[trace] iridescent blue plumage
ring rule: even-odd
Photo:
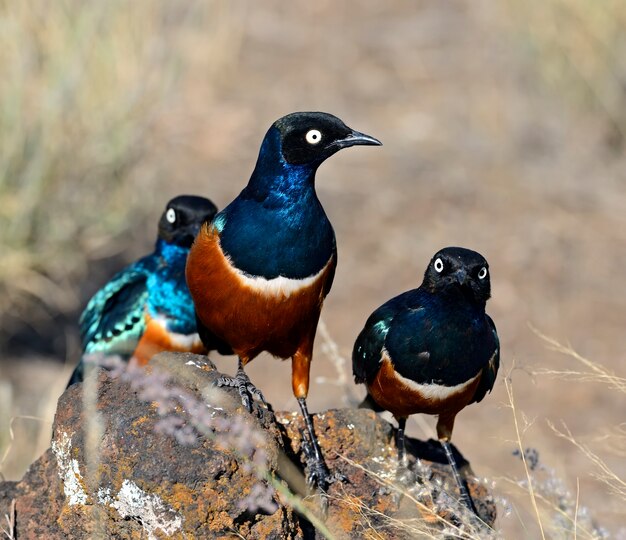
[[[372,382],[379,368],[383,349],[392,360],[397,373],[419,384],[436,384],[451,387],[468,381],[484,369],[499,346],[498,338],[493,323],[481,305],[463,301],[454,289],[434,293],[425,289],[419,288],[404,293],[390,300],[374,312],[368,320],[355,345],[354,362],[354,371],[359,382]]]
[[[147,328],[147,321],[156,319],[166,332],[186,336],[197,334],[193,302],[185,281],[185,265],[191,244],[201,224],[214,216],[217,208],[208,200],[202,197],[180,196],[169,202],[161,219],[158,238],[153,252],[120,271],[103,287],[90,300],[79,321],[82,346],[84,354],[103,353],[107,355],[118,355],[127,360],[133,355]],[[81,359],[72,376],[68,385],[83,380],[84,365]]]
[[[180,334],[191,334],[196,332],[196,323],[194,306],[185,279],[185,266],[189,249],[159,240],[155,252],[152,256],[156,259],[156,263],[147,280],[148,297],[146,307],[148,313],[152,318],[163,317],[166,321],[167,330]]]
[[[249,275],[260,276],[269,279],[282,276],[294,279],[306,278],[319,272],[336,252],[334,231],[316,195],[314,180],[318,163],[291,164],[286,162],[281,152],[279,131],[273,126],[264,139],[255,169],[248,184],[237,198],[216,217],[221,221],[220,238],[221,247],[238,269]]]
[[[371,314],[355,343],[353,354],[353,371],[357,382],[372,384],[380,369],[384,357],[389,358],[396,373],[420,385],[440,385],[446,387],[454,387],[470,380],[482,372],[484,380],[476,397],[480,400],[493,385],[499,362],[499,342],[494,323],[485,312],[485,305],[491,291],[486,261],[478,253],[462,248],[445,248],[436,254],[426,270],[424,281],[420,287],[392,298]],[[441,264],[441,270],[434,269],[436,264]]]

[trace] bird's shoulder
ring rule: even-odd
[[[387,301],[373,312],[367,320],[354,345],[352,356],[353,366],[353,374],[357,383],[370,382],[374,379],[381,365],[387,337],[390,330],[395,324],[396,317],[404,312],[420,310],[421,305],[419,288],[401,294]]]

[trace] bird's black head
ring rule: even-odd
[[[316,166],[341,149],[356,145],[381,145],[382,143],[375,138],[353,130],[347,126],[338,118],[330,114],[319,112],[297,112],[285,116],[276,121],[270,130],[277,129],[280,134],[280,140],[283,157],[287,163],[294,165],[302,165],[309,164]]]
[[[187,195],[182,195],[174,198],[168,202],[159,222],[159,237],[169,243],[184,247],[191,247],[192,244],[203,223],[212,219],[217,212],[217,208],[210,200],[203,197]]]
[[[465,296],[483,305],[490,298],[490,281],[489,266],[485,258],[477,252],[462,247],[447,247],[436,253],[431,260],[426,270],[422,286],[432,292],[459,291]]]

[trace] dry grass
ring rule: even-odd
[[[563,344],[551,337],[545,335],[531,325],[530,326],[531,330],[547,345],[548,349],[557,352],[574,360],[583,366],[587,370],[583,371],[576,369],[561,370],[538,368],[533,370],[533,374],[552,376],[567,381],[572,381],[598,383],[608,385],[609,390],[613,390],[626,395],[626,378],[617,375],[605,367],[582,356],[569,344]]]
[[[374,471],[369,464],[361,464],[340,455],[339,458],[347,462],[351,466],[364,472],[378,483],[380,487],[401,500],[409,501],[413,508],[412,517],[393,517],[364,505],[360,499],[348,496],[335,498],[336,504],[350,509],[360,515],[364,530],[373,518],[377,519],[376,534],[384,533],[381,538],[400,534],[404,537],[435,538],[461,538],[470,540],[490,538],[495,538],[497,533],[468,509],[462,501],[449,495],[438,480],[431,479],[428,468],[420,464],[416,464],[419,480],[415,485],[409,488],[395,481],[395,463],[390,463],[390,471],[380,472]],[[445,518],[440,513],[443,509],[449,517]]]
[[[522,460],[527,481],[530,501],[537,520],[537,522],[542,539],[545,540],[546,536],[545,535],[541,518],[537,504],[537,500],[535,494],[529,466],[527,462],[525,449],[522,440],[522,431],[516,410],[513,388],[510,378],[510,372],[505,378],[506,389],[510,407],[511,408],[519,452]]]
[[[434,514],[432,506],[425,504],[426,499],[432,502],[432,495],[440,492],[440,486],[433,484],[425,474],[419,484],[409,490],[393,481],[393,475],[382,475],[371,470],[366,465],[350,462],[351,466],[361,469],[374,478],[384,488],[400,494],[415,504],[415,517],[398,519],[388,516],[364,506],[361,501],[352,497],[337,498],[336,502],[358,513],[364,526],[374,517],[383,532],[371,532],[369,538],[375,539],[398,534],[422,538],[497,538],[506,521],[518,518],[528,536],[551,540],[577,538],[595,540],[609,537],[609,533],[593,517],[593,508],[581,507],[579,478],[577,474],[564,479],[559,478],[554,470],[540,462],[537,451],[529,447],[528,432],[535,421],[520,411],[516,402],[512,377],[514,365],[504,377],[504,382],[516,438],[513,442],[523,467],[523,478],[507,475],[486,479],[499,504],[499,527],[494,530],[481,523],[457,500],[447,497],[445,503],[456,519],[452,522]],[[558,430],[548,419],[547,423],[555,434],[575,446],[596,469],[594,476],[603,484],[607,496],[615,502],[617,507],[626,508],[626,481],[587,445],[577,440],[566,426]],[[588,373],[534,369],[533,372],[566,377],[575,376],[576,380],[587,384],[593,381],[609,385],[611,389],[623,393],[622,379],[599,364],[584,358],[570,346],[566,346],[534,329],[535,333],[553,350],[566,354],[589,369]],[[626,455],[626,436],[622,425],[596,439],[601,445],[603,451],[621,456]],[[335,381],[347,381],[347,362],[333,358],[333,364],[337,370]],[[323,333],[326,345],[322,350],[334,357],[338,349],[326,328]],[[534,518],[534,524],[528,521],[529,516]],[[427,434],[431,429],[421,426]],[[431,516],[425,520],[418,516]],[[572,484],[576,489],[572,494]]]
[[[519,488],[510,495],[521,508],[525,504],[518,498],[523,492],[526,496],[542,538],[586,538],[590,539],[609,538],[609,533],[593,517],[593,509],[580,506],[580,478],[576,472],[566,479],[559,478],[554,470],[540,462],[536,451],[527,447],[528,442],[525,433],[534,421],[528,419],[517,409],[510,374],[504,379],[517,437],[518,454],[522,460],[525,478],[517,481],[511,477],[504,477],[496,482],[496,489],[507,491],[512,486]],[[605,493],[604,507],[613,505],[621,509],[620,514],[626,520],[626,481],[599,453],[622,456],[626,454],[626,449],[623,425],[607,431],[603,425],[604,434],[594,439],[601,450],[596,451],[573,435],[564,422],[559,429],[548,419],[546,423],[557,437],[573,445],[587,460],[595,470],[591,475],[603,485]],[[564,354],[586,368],[583,372],[574,369],[562,371],[556,370],[534,369],[532,373],[560,377],[563,381],[576,380],[585,384],[598,383],[608,385],[609,389],[616,392],[616,402],[622,401],[625,390],[624,379],[597,363],[584,358],[569,345],[565,345],[533,328],[534,333],[541,338],[551,350]],[[527,459],[530,452],[533,458],[530,466]],[[573,483],[576,487],[574,495],[571,490]],[[518,507],[515,514],[521,516]]]
[[[123,250],[128,244],[119,235],[143,221],[153,205],[153,196],[166,181],[160,176],[158,159],[147,160],[153,140],[152,135],[182,73],[191,67],[184,53],[190,45],[204,47],[213,70],[218,69],[230,54],[222,52],[222,60],[214,51],[236,50],[237,33],[232,29],[237,22],[224,16],[230,10],[218,7],[219,1],[174,3],[162,0],[146,3],[111,1],[104,2],[69,0],[54,1],[30,0],[0,3],[0,63],[4,72],[0,82],[0,201],[0,321],[5,336],[10,333],[12,321],[33,321],[47,313],[68,312],[79,307],[78,282],[84,278],[88,260]]]
[[[6,529],[4,525],[0,526],[0,532],[9,540],[14,540],[17,538],[16,533],[16,501],[12,500],[10,507],[9,514],[4,516],[6,520]]]
[[[623,30],[626,25],[626,13],[622,0],[611,0],[599,2],[584,0],[554,0],[550,1],[534,0],[510,0],[508,4],[535,60],[540,73],[547,83],[567,98],[583,104],[604,118],[614,132],[612,140],[622,146],[626,137],[626,95],[623,90],[623,82],[626,75],[626,64],[624,60],[626,48],[623,38]]]

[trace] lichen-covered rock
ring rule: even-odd
[[[242,409],[236,391],[216,390],[214,384],[219,374],[207,358],[193,355],[164,353],[152,359],[149,376],[138,373],[111,378],[106,372],[99,373],[97,396],[83,396],[82,384],[68,389],[59,400],[51,447],[29,470],[21,482],[0,482],[0,518],[7,514],[14,499],[16,538],[204,538],[308,538],[321,537],[308,520],[295,510],[286,490],[304,495],[301,440],[303,426],[300,414],[265,411],[261,418]],[[344,477],[330,487],[325,525],[338,538],[362,538],[369,527],[395,538],[412,537],[417,531],[476,526],[451,496],[455,491],[437,443],[409,440],[408,447],[414,463],[416,455],[422,458],[419,481],[405,479],[404,497],[393,488],[396,466],[392,427],[369,410],[331,410],[314,416],[314,425],[329,467]],[[484,521],[491,525],[495,518],[495,508],[485,488],[470,479],[470,489]],[[282,487],[277,495],[262,478],[264,469],[270,471]],[[309,513],[320,516],[320,499],[312,496],[304,501]]]

